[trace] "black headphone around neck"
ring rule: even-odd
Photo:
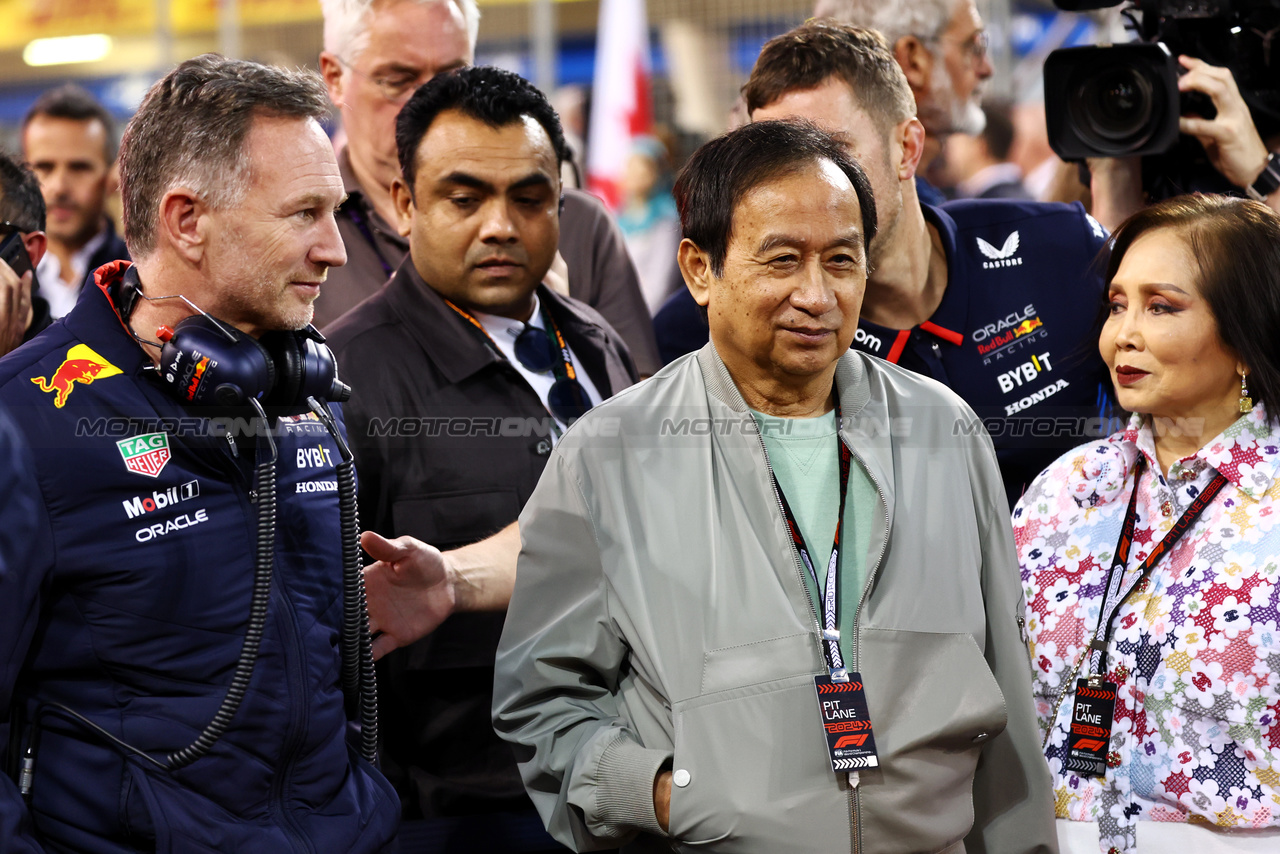
[[[339,403],[350,398],[350,388],[339,380],[336,362],[322,335],[311,324],[301,330],[271,331],[257,339],[203,312],[183,319],[171,330],[163,326],[157,333],[161,343],[161,358],[157,374],[161,386],[183,403],[194,405],[243,406],[256,398],[263,406],[306,407],[308,397]],[[123,283],[144,299],[134,266],[126,270]],[[136,301],[128,299],[120,314],[127,318]]]

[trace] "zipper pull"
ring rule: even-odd
[[[238,459],[239,456],[237,447],[232,433],[229,431],[224,435],[229,445],[230,451],[233,457]]]
[[[28,745],[24,754],[21,765],[19,784],[20,795],[25,799],[29,798],[33,785],[34,769],[35,759],[32,745]]]
[[[860,782],[860,771],[851,771],[847,773],[848,781],[850,788],[856,790]]]

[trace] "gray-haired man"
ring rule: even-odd
[[[408,254],[408,240],[397,228],[390,187],[399,172],[394,141],[396,115],[415,89],[435,74],[473,63],[479,22],[476,0],[322,0],[325,22],[325,49],[319,61],[331,98],[341,112],[348,145],[338,155],[349,200],[339,212],[339,223],[351,262],[332,277],[331,285],[317,303],[317,324],[324,326],[379,289]],[[638,276],[618,228],[597,199],[579,190],[565,189],[556,279],[548,278],[548,284],[567,282],[568,294],[596,309],[623,338],[642,376],[654,373],[659,366],[651,321],[639,288]]]
[[[333,213],[345,196],[333,151],[318,121],[329,109],[319,78],[210,55],[184,62],[151,89],[125,134],[121,154],[125,236],[137,266],[118,261],[98,269],[95,284],[60,323],[0,362],[0,401],[20,427],[36,470],[12,490],[34,498],[39,514],[28,561],[14,571],[0,570],[0,721],[11,729],[0,780],[0,845],[5,851],[206,852],[370,854],[384,849],[396,829],[398,806],[394,791],[372,765],[372,736],[357,750],[349,743],[339,646],[344,610],[342,554],[347,535],[336,496],[340,445],[319,420],[271,410],[271,437],[226,431],[164,388],[171,373],[197,384],[274,347],[286,363],[284,340],[299,342],[328,269],[346,261]],[[223,355],[202,346],[162,352],[158,342],[198,309],[222,320],[204,328]],[[0,528],[10,529],[16,500],[0,506]],[[275,463],[270,477],[254,463]]]

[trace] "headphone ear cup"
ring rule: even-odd
[[[305,361],[302,347],[304,343],[296,333],[291,331],[278,331],[264,334],[258,343],[263,347],[274,367],[274,384],[267,396],[267,403],[279,406],[293,406],[301,404],[305,396],[301,394],[304,383]]]
[[[186,404],[232,406],[245,404],[250,399],[269,394],[275,383],[276,370],[269,352],[255,339],[202,315],[193,315],[178,323],[163,345],[159,370],[160,382],[167,392]]]

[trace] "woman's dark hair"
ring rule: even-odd
[[[753,189],[776,178],[825,160],[830,162],[849,178],[859,202],[865,253],[869,254],[869,246],[877,227],[876,212],[870,184],[861,166],[848,154],[840,141],[810,122],[799,120],[752,122],[708,142],[696,151],[679,174],[673,191],[680,217],[683,235],[707,253],[712,271],[716,277],[722,277],[737,204]]]
[[[1171,198],[1139,211],[1119,226],[1114,233],[1105,279],[1110,283],[1129,248],[1142,234],[1170,228],[1184,238],[1198,269],[1198,285],[1215,319],[1221,341],[1236,352],[1249,370],[1248,383],[1253,399],[1265,405],[1269,421],[1280,425],[1280,215],[1259,202],[1226,196],[1197,194]]]

